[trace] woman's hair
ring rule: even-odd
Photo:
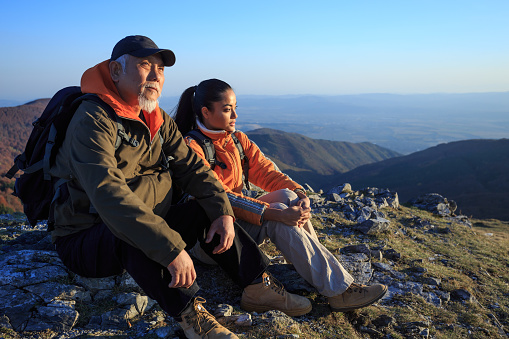
[[[212,108],[212,103],[222,100],[223,94],[232,87],[222,80],[214,79],[203,80],[198,86],[192,86],[185,90],[181,96],[173,117],[182,135],[186,134],[190,131],[196,128],[196,118],[198,118],[200,122],[203,122],[203,117],[201,111],[202,107],[207,107],[210,111]]]

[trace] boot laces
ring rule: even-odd
[[[193,304],[194,311],[187,315],[183,316],[187,323],[191,323],[195,331],[200,335],[204,335],[212,330],[218,324],[214,317],[201,305],[207,302],[203,297],[196,297]]]
[[[268,274],[263,278],[263,282],[265,285],[266,286],[270,288],[277,293],[284,296],[286,292],[283,285],[276,279],[270,275]]]
[[[360,284],[354,283],[352,283],[347,290],[348,293],[354,293],[359,292],[357,293],[362,293],[366,291],[366,286]]]

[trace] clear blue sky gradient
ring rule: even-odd
[[[84,70],[108,58],[115,43],[127,35],[140,34],[150,36],[160,47],[172,49],[177,57],[176,66],[166,69],[165,96],[177,96],[186,88],[208,78],[215,77],[229,82],[239,95],[256,94],[276,95],[295,94],[418,93],[435,93],[494,92],[509,91],[509,0],[436,0],[280,1],[201,1],[197,0],[175,1],[12,1],[2,0],[0,6],[0,33],[2,37],[0,60],[0,99],[25,100],[49,97],[60,88],[78,84]]]

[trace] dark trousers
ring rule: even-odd
[[[177,317],[185,308],[199,289],[196,280],[190,288],[168,288],[171,276],[167,268],[150,259],[140,250],[115,237],[105,224],[101,223],[83,231],[63,237],[58,238],[55,243],[57,252],[65,265],[73,272],[84,277],[98,278],[121,274],[125,269],[149,297],[157,301],[163,310],[173,317]],[[232,247],[227,251],[218,255],[212,254],[213,248],[219,244],[220,238],[217,233],[209,245],[205,243],[206,234],[210,227],[211,222],[206,215],[203,209],[194,200],[187,203],[172,206],[165,218],[169,226],[179,233],[188,246],[188,251],[198,240],[205,253],[215,260],[224,271],[242,288],[246,287],[264,271],[268,265],[268,259],[259,249],[257,245],[243,229],[235,223],[235,237]]]

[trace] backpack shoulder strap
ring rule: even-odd
[[[236,134],[238,132],[236,131],[231,134],[231,136],[238,151],[240,156],[243,171],[244,177],[244,184],[247,190],[250,190],[249,177],[249,162],[247,156],[246,156],[241,143]]]
[[[169,170],[170,162],[172,160],[174,160],[174,157],[170,155],[168,156],[165,154],[164,149],[164,139],[162,135],[160,130],[159,129],[158,133],[160,141],[161,147],[161,165],[164,170]]]
[[[202,148],[206,159],[209,163],[211,168],[214,169],[216,164],[215,151],[214,145],[213,145],[212,141],[199,130],[195,129],[196,130],[192,130],[186,134],[186,137],[189,137],[197,141]],[[221,164],[217,163],[223,168],[225,168]]]
[[[95,94],[87,93],[76,100],[73,104],[79,105],[82,101],[87,100],[93,101],[106,111],[110,116],[110,118],[116,122],[117,128],[117,138],[115,144],[115,150],[117,150],[121,144],[123,139],[124,140],[133,147],[137,147],[139,144],[139,142],[133,138],[129,137],[129,136],[126,132],[121,120],[115,112],[112,107],[107,104]]]
[[[235,132],[231,134],[231,136],[239,153],[241,161],[242,161],[246,158],[242,145],[239,140],[237,136],[236,135],[237,131],[235,131]]]

